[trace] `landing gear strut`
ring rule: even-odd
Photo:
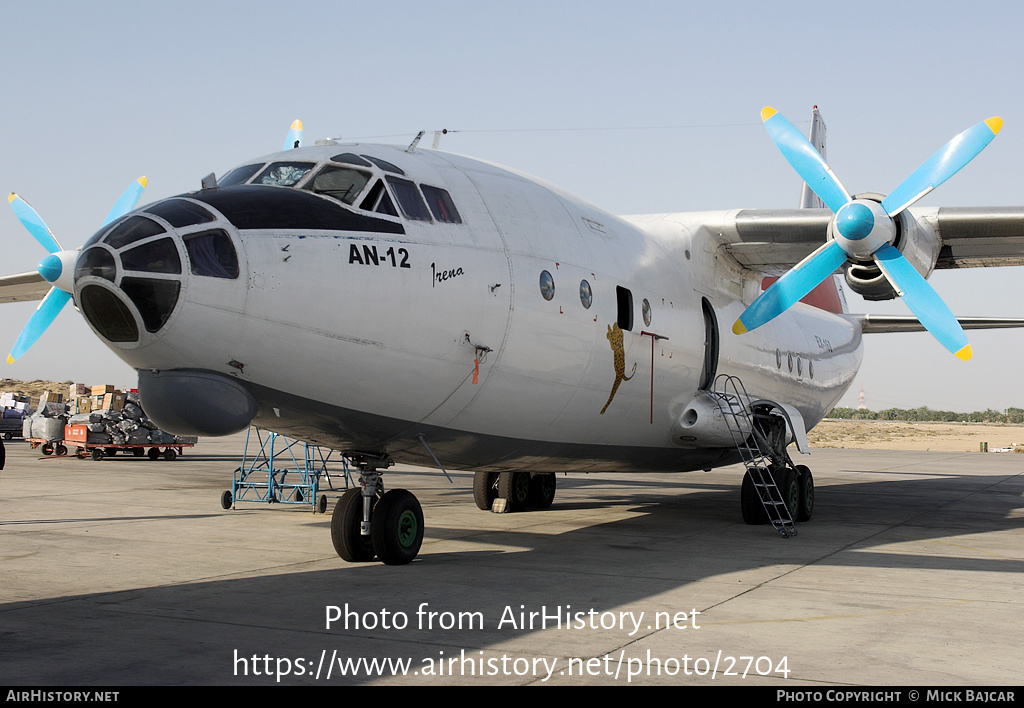
[[[380,470],[390,468],[395,462],[388,456],[348,453],[344,455],[359,471],[359,486],[345,492],[336,504],[331,521],[332,542],[339,556],[348,562],[368,562],[377,557],[387,565],[400,565],[410,563],[417,555],[423,539],[424,521],[421,507],[415,496],[406,490],[398,489],[385,493]]]

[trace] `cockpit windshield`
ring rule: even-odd
[[[353,204],[369,180],[370,175],[364,172],[347,167],[331,165],[326,165],[303,187],[318,194],[322,194],[332,197],[349,205]]]
[[[262,185],[269,185],[289,187],[293,186],[297,183],[314,167],[314,163],[308,162],[275,162],[271,164],[252,180],[251,184]]]

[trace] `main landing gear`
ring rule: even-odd
[[[474,476],[474,501],[479,509],[500,512],[522,511],[528,509],[548,509],[553,502],[556,491],[556,476],[552,473],[533,473],[517,471],[496,473],[492,472],[476,472]]]
[[[339,556],[348,562],[367,562],[377,558],[387,565],[401,565],[410,563],[418,553],[424,536],[424,520],[421,506],[415,496],[407,490],[397,489],[385,492],[380,470],[390,468],[394,463],[391,457],[356,453],[344,455],[359,471],[359,486],[349,490],[340,497],[332,514],[331,529],[332,542]]]

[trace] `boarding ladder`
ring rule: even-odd
[[[722,374],[716,378],[713,389],[709,392],[718,404],[755,490],[764,508],[767,519],[783,538],[798,535],[793,518],[773,475],[772,469],[780,472],[792,465],[787,456],[783,466],[773,460],[771,446],[748,406],[750,399],[739,377]]]

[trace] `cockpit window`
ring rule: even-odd
[[[218,186],[229,186],[241,184],[245,182],[264,166],[262,163],[258,164],[242,166],[234,169],[218,179]]]
[[[346,167],[326,165],[306,184],[305,188],[315,193],[329,196],[351,205],[362,191],[369,179],[370,175],[360,171]]]
[[[372,162],[384,171],[391,172],[400,175],[405,175],[404,171],[396,165],[385,160],[368,155],[361,156]]]
[[[437,221],[448,223],[462,223],[461,218],[449,193],[444,189],[424,184],[420,186],[432,213]]]
[[[430,214],[414,183],[408,180],[387,176],[387,181],[394,192],[404,215],[408,218],[413,220],[430,221]]]
[[[179,199],[171,199],[156,204],[146,208],[147,213],[154,214],[166,220],[174,227],[179,228],[214,221],[214,216],[208,211],[195,203]]]
[[[382,180],[378,179],[360,204],[360,208],[367,211],[372,211],[397,217],[398,214],[386,189],[385,188]]]
[[[344,153],[342,154],[336,155],[331,158],[332,162],[351,164],[369,168],[371,165],[368,161],[352,153]]]
[[[283,186],[288,187],[293,186],[298,182],[314,167],[314,163],[304,162],[276,162],[271,164],[253,180],[252,184]]]

